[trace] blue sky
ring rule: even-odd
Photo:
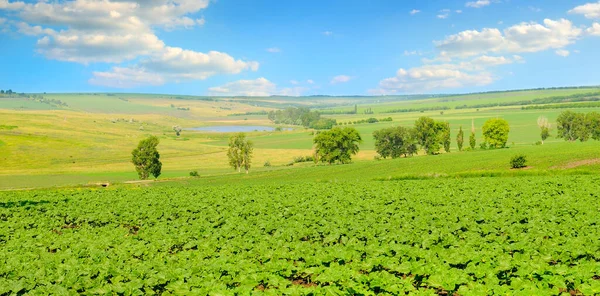
[[[207,95],[341,95],[451,93],[562,86],[599,85],[600,1],[530,1],[508,0],[442,1],[353,1],[336,1],[128,0],[12,1],[0,0],[0,63],[5,68],[0,73],[0,88],[26,92],[132,92]]]

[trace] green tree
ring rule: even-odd
[[[510,130],[508,122],[503,119],[497,118],[495,119],[490,119],[483,124],[482,131],[485,141],[490,148],[501,148],[505,147],[508,140],[508,137]]]
[[[584,141],[588,139],[590,132],[588,127],[586,123],[586,118],[585,114],[569,111],[568,110],[562,112],[557,119],[557,138],[563,138],[568,141],[574,141],[578,139]]]
[[[245,152],[247,152],[248,141],[246,139],[246,135],[243,133],[239,133],[230,137],[229,142],[229,148],[227,154],[229,160],[229,164],[236,170],[240,172],[245,162],[244,157]],[[251,149],[249,149],[251,155]]]
[[[343,128],[335,127],[333,129],[319,133],[314,139],[314,141],[317,157],[321,162],[332,164],[336,162],[344,164],[350,162],[352,156],[359,152],[359,144],[362,140],[357,130],[350,127]]]
[[[0,90],[0,94],[4,94],[6,92],[4,90]]]
[[[417,143],[425,150],[427,154],[433,154],[438,153],[441,147],[440,142],[440,137],[438,134],[439,127],[433,119],[428,117],[420,117],[415,123],[415,134]]]
[[[246,174],[248,174],[251,167],[251,163],[253,151],[253,142],[248,140],[244,142],[240,150],[241,152],[242,165],[244,168],[246,172]]]
[[[476,146],[476,140],[475,129],[474,120],[472,120],[472,125],[471,132],[469,140],[469,145],[472,151],[473,150],[474,150]]]
[[[457,140],[457,144],[459,151],[462,151],[464,143],[464,132],[462,128],[462,126],[460,126],[459,132],[458,132],[456,140]]]
[[[451,139],[451,133],[450,126],[448,122],[436,122],[437,127],[438,131],[437,132],[440,138],[441,144],[443,145],[445,153],[449,153],[450,151]]]
[[[591,131],[591,137],[595,140],[600,140],[600,113],[594,112],[592,112],[587,115],[589,123],[590,133]]]
[[[157,178],[161,175],[162,164],[160,161],[160,155],[157,149],[159,142],[159,138],[152,136],[139,142],[137,148],[132,151],[132,161],[135,167],[140,179],[145,180],[151,175]]]
[[[413,138],[413,134],[410,129],[399,126],[397,127],[392,127],[375,131],[373,134],[375,141],[375,147],[378,154],[384,158],[390,157],[393,158],[400,158],[403,154],[406,158],[412,152],[411,146],[415,145]]]

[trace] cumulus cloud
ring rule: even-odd
[[[241,80],[228,83],[220,86],[209,88],[209,95],[216,96],[270,96],[274,95],[291,96],[299,96],[307,89],[302,87],[282,88],[278,88],[276,84],[263,77],[253,80]]]
[[[207,53],[197,52],[174,47],[166,47],[163,51],[148,58],[141,60],[138,64],[125,68],[114,67],[110,72],[94,72],[94,77],[89,82],[98,85],[102,85],[112,87],[122,87],[126,88],[140,86],[145,81],[152,85],[159,85],[168,82],[177,82],[193,80],[203,80],[215,75],[222,74],[237,74],[243,71],[248,70],[257,71],[259,66],[257,62],[248,62],[241,60],[237,60],[225,53],[214,51]],[[126,77],[129,75],[133,76],[130,78]],[[161,79],[154,79],[159,76]],[[119,80],[125,81],[122,84]],[[141,79],[143,78],[153,78],[151,79]]]
[[[148,55],[163,49],[164,43],[153,34],[133,34],[121,35],[89,34],[82,34],[72,31],[63,32],[45,36],[38,40],[37,45],[37,51],[48,58],[62,61],[75,62],[86,64],[95,62],[118,63],[135,58],[141,55]],[[35,33],[39,30],[49,30],[36,27]]]
[[[407,69],[402,68],[398,70],[395,77],[388,78],[381,81],[378,88],[370,91],[373,94],[414,93],[465,87],[483,86],[491,84],[496,78],[489,72],[489,68],[497,66],[515,63],[522,62],[522,57],[515,55],[510,57],[500,56],[491,56],[483,55],[471,60],[454,63],[428,64],[418,67]]]
[[[25,2],[10,2],[6,0],[0,0],[0,10],[10,10],[12,18],[18,18],[18,21],[9,20],[21,34],[38,37],[36,51],[49,59],[86,64],[99,62],[117,64],[127,61],[136,60],[134,65],[113,68],[106,72],[94,72],[90,83],[114,87],[134,87],[146,84],[157,85],[173,81],[202,79],[221,74],[237,74],[246,70],[256,71],[259,66],[257,62],[236,59],[225,53],[214,51],[205,53],[168,46],[155,35],[154,30],[158,28],[168,31],[180,28],[190,28],[205,24],[204,18],[194,18],[194,14],[208,7],[211,0],[68,0]]]
[[[0,9],[9,10],[17,10],[22,9],[26,5],[24,2],[20,1],[14,2],[10,2],[7,0],[0,0]]]
[[[101,86],[116,88],[130,88],[148,85],[153,85],[155,86],[165,84],[164,78],[160,75],[155,73],[149,73],[143,69],[135,68],[129,68],[113,67],[112,71],[108,72],[94,72],[92,77],[89,81],[90,84]]]
[[[570,51],[562,49],[558,49],[560,50],[556,50],[555,53],[560,56],[564,57],[568,57],[570,55]]]
[[[338,75],[333,78],[330,83],[333,84],[347,83],[348,82],[352,79],[352,77],[345,75]]]
[[[586,34],[594,36],[600,36],[600,24],[598,23],[594,23],[591,27],[586,30]]]
[[[419,13],[422,11],[415,9],[414,9],[408,13],[412,14],[410,15],[414,15]]]
[[[489,0],[477,0],[479,1],[475,1],[467,2],[465,5],[466,7],[479,8],[487,6],[491,4],[491,1]]]
[[[140,62],[140,66],[152,71],[176,78],[185,79],[204,79],[217,74],[237,74],[245,70],[250,70],[254,71],[258,70],[259,64],[256,62],[248,62],[241,60],[237,60],[225,53],[214,51],[207,53],[203,53],[184,49],[176,47],[166,47],[161,53],[153,56]]]
[[[596,3],[589,3],[579,6],[576,7],[569,11],[569,13],[576,14],[584,15],[586,18],[591,19],[599,19],[600,17],[600,1]]]
[[[445,40],[433,42],[442,54],[451,57],[466,57],[489,53],[516,53],[537,52],[549,49],[557,49],[562,48],[576,41],[583,33],[582,29],[574,26],[571,21],[564,19],[556,20],[545,19],[543,24],[533,23],[523,23],[509,27],[502,32],[498,29],[492,28],[487,28],[480,31],[474,30],[467,30],[454,35],[448,36]]]

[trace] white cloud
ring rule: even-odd
[[[313,83],[314,85],[314,81],[310,79],[306,81],[308,82],[307,83],[312,85]]]
[[[167,82],[177,82],[193,80],[203,80],[215,75],[232,74],[237,74],[243,71],[248,70],[256,71],[260,65],[256,62],[248,62],[241,60],[237,60],[225,53],[213,51],[206,53],[197,52],[174,47],[166,47],[162,52],[141,60],[138,64],[125,68],[115,67],[109,72],[94,72],[94,78],[90,79],[90,83],[112,87],[134,87],[139,86],[146,81],[150,85],[156,85],[163,84]],[[155,78],[160,76],[160,80]],[[133,77],[126,77],[129,75]]]
[[[130,88],[148,85],[161,85],[165,83],[164,78],[157,74],[148,72],[142,69],[132,68],[113,67],[112,71],[108,72],[94,72],[93,77],[89,81],[90,84],[115,88]]]
[[[333,84],[345,83],[349,82],[352,78],[352,77],[345,75],[338,75],[333,78],[330,83]]]
[[[489,56],[483,55],[469,61],[464,61],[457,63],[429,64],[409,69],[399,69],[395,77],[388,78],[381,81],[378,88],[370,91],[373,94],[415,93],[420,93],[429,91],[478,86],[484,86],[492,83],[496,78],[489,72],[489,68],[497,66],[515,63],[522,62],[522,57],[515,55],[511,57],[497,56]]]
[[[290,80],[290,84],[294,85],[298,85],[300,83],[296,80]]]
[[[0,0],[0,11],[1,9],[8,10],[18,10],[22,9],[26,5],[24,2],[20,1],[14,2],[10,2],[7,0]]]
[[[571,53],[567,50],[561,49],[557,50],[556,49],[555,53],[560,56],[564,57],[568,57],[570,54]]]
[[[38,40],[37,45],[37,51],[48,58],[63,61],[76,62],[85,64],[96,62],[119,63],[123,61],[133,59],[140,55],[148,55],[164,47],[164,43],[153,34],[104,35],[100,33],[96,34],[83,34],[78,32],[66,31],[51,35],[45,36]]]
[[[449,17],[449,14],[447,13],[443,13],[445,14],[438,14],[437,17],[439,19],[445,19]]]
[[[600,18],[600,1],[596,3],[589,3],[579,6],[576,7],[569,11],[569,13],[575,14],[579,14],[583,15],[587,18],[590,19],[596,19]]]
[[[323,35],[328,36],[332,36],[333,34],[333,32],[329,31],[326,31],[322,32]]]
[[[488,85],[494,81],[493,76],[487,72],[481,72],[474,74],[459,70],[453,66],[447,67],[449,65],[426,65],[420,67],[412,68],[407,70],[403,69],[398,70],[397,75],[394,77],[382,80],[379,85],[379,92],[390,94],[400,92],[404,92],[413,93],[464,87]]]
[[[455,13],[460,14],[464,11],[461,10],[455,10]]]
[[[46,28],[45,29],[40,26],[31,26],[24,22],[20,22],[16,24],[16,26],[18,28],[18,32],[27,35],[31,36],[50,35],[56,35],[57,33],[56,31],[52,29]]]
[[[145,84],[154,85],[185,80],[201,80],[218,74],[237,74],[243,71],[257,71],[259,64],[255,62],[236,59],[225,53],[214,51],[205,53],[168,46],[153,33],[156,27],[168,31],[180,28],[190,28],[203,25],[205,21],[204,17],[192,19],[193,15],[208,7],[210,0],[64,0],[28,2],[10,2],[6,0],[0,0],[0,10],[11,10],[11,15],[20,20],[12,22],[21,34],[39,37],[36,51],[49,59],[87,64],[100,62],[116,64],[132,60],[137,61],[132,65],[115,67],[106,72],[95,72],[89,83],[114,87],[133,87]]]
[[[533,23],[523,23],[507,28],[502,33],[499,29],[491,28],[487,28],[480,31],[472,30],[464,31],[454,35],[448,36],[444,41],[435,41],[434,43],[443,55],[451,57],[466,57],[489,53],[514,53],[537,52],[552,49],[559,49],[575,42],[582,35],[583,30],[574,26],[569,20],[561,19],[556,21],[548,19],[545,19],[543,24]]]
[[[175,79],[198,79],[202,80],[218,74],[237,74],[247,70],[257,71],[259,66],[257,62],[237,60],[225,53],[215,51],[211,51],[207,53],[198,52],[175,47],[167,47],[159,54],[151,57],[140,62],[140,66],[153,72],[160,73],[168,77]]]
[[[491,4],[491,1],[487,0],[480,0],[476,1],[468,2],[464,5],[467,7],[475,8],[479,8],[487,6]]]
[[[600,36],[600,24],[598,23],[594,23],[591,27],[586,30],[586,34],[594,36]]]
[[[299,96],[308,89],[302,87],[282,88],[278,88],[276,84],[264,78],[259,78],[254,80],[240,80],[228,83],[224,85],[209,88],[209,95],[216,96],[270,96],[274,95],[291,96]]]
[[[410,11],[410,14],[413,15],[420,13],[421,11],[416,9],[412,9],[414,10]]]
[[[273,48],[267,48],[266,51],[270,53],[280,53],[281,51],[281,49],[276,47],[271,47]]]

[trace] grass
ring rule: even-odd
[[[519,107],[448,110],[442,115],[439,111],[389,114],[394,121],[374,124],[343,125],[355,127],[362,136],[361,152],[355,157],[355,164],[349,166],[311,167],[307,164],[285,167],[294,157],[312,155],[313,132],[299,127],[292,131],[276,132],[254,132],[247,135],[255,144],[254,169],[250,176],[227,175],[233,171],[227,165],[226,152],[229,134],[184,131],[181,137],[175,137],[172,126],[192,127],[212,125],[272,125],[265,116],[226,116],[235,113],[265,110],[249,103],[252,99],[246,98],[207,100],[190,97],[183,98],[164,95],[107,94],[49,94],[44,97],[68,102],[68,110],[9,110],[0,108],[1,127],[0,132],[0,188],[22,188],[80,184],[99,181],[120,182],[137,178],[130,162],[130,152],[141,139],[149,135],[157,135],[161,141],[159,148],[163,165],[163,178],[177,178],[187,176],[189,171],[196,170],[209,182],[225,182],[248,179],[261,178],[286,181],[288,177],[330,180],[336,176],[352,178],[380,178],[435,174],[453,174],[466,172],[495,171],[506,166],[513,153],[528,153],[533,170],[547,170],[554,165],[576,160],[597,158],[598,143],[566,143],[560,139],[550,138],[543,147],[533,145],[539,140],[539,130],[536,123],[538,116],[545,115],[552,123],[563,110],[523,110]],[[452,153],[436,156],[376,162],[372,134],[375,130],[396,125],[412,126],[419,116],[430,116],[437,120],[449,121],[452,129]],[[480,128],[486,120],[495,117],[505,118],[510,123],[511,131],[508,142],[510,149],[456,153],[455,137],[461,125],[468,138],[472,119],[476,125],[478,142],[482,141]],[[433,100],[461,103],[483,100],[520,100],[527,98],[562,95],[590,91],[590,89],[570,89],[470,95],[402,102],[397,104],[427,104]],[[373,117],[381,118],[389,115],[328,115],[342,123]],[[283,104],[292,100],[288,98],[267,98]],[[583,112],[600,111],[600,108],[571,109]],[[262,168],[266,160],[272,164],[273,168]],[[385,101],[376,107],[389,108]],[[177,107],[190,108],[190,111],[180,111]],[[303,103],[309,102],[311,98],[303,98]],[[11,100],[3,97],[0,101]]]

